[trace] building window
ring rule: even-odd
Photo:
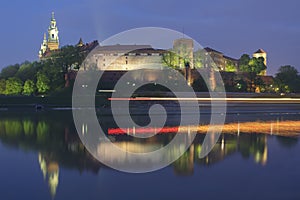
[[[54,34],[52,34],[52,39],[54,39]]]

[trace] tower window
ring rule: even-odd
[[[54,34],[52,34],[52,39],[54,39]]]

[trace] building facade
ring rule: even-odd
[[[165,51],[166,50],[154,49],[149,45],[121,45],[117,45],[103,46],[97,46],[93,51],[92,56],[89,56],[87,62],[83,63],[83,67],[86,69],[92,68],[94,69],[110,71],[127,71],[141,69],[162,69],[163,65],[162,64],[162,57]]]
[[[200,56],[202,61],[203,67],[207,68],[210,67],[214,68],[215,70],[224,71],[238,71],[239,60],[234,58],[228,57],[230,56],[225,56],[223,53],[209,47],[207,47],[199,51],[195,53],[197,53],[199,57]],[[230,70],[229,68],[230,66]]]

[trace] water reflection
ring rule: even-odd
[[[41,170],[43,174],[44,180],[47,181],[50,189],[51,196],[54,197],[56,193],[57,188],[59,181],[59,165],[58,163],[47,159],[47,157],[42,155],[43,154],[39,153],[38,156],[40,167]]]
[[[37,113],[22,115],[10,114],[0,115],[0,139],[3,144],[26,151],[32,151],[37,153],[37,159],[39,163],[41,172],[49,189],[49,193],[54,197],[61,181],[61,168],[72,169],[76,169],[81,172],[84,171],[89,171],[97,174],[101,168],[107,168],[92,157],[82,144],[78,136],[73,123],[71,113]],[[234,154],[240,155],[245,159],[249,159],[260,165],[266,165],[268,161],[268,135],[264,134],[257,134],[260,128],[268,127],[269,131],[274,125],[274,122],[280,131],[284,132],[291,129],[291,124],[299,123],[299,121],[276,121],[272,120],[267,122],[252,122],[259,123],[259,127],[255,128],[255,126],[252,128],[253,132],[247,130],[242,127],[246,124],[240,123],[230,123],[225,131],[230,127],[234,127],[234,131],[229,134],[223,134],[208,156],[203,159],[198,158],[201,152],[204,134],[198,134],[190,148],[175,162],[170,166],[176,175],[184,176],[193,175],[195,165],[211,166]],[[110,140],[120,148],[133,152],[148,152],[160,148],[168,143],[174,136],[170,128],[170,133],[158,135],[147,139],[136,139],[126,135],[115,134],[109,134],[109,130],[118,130],[108,124],[107,130]],[[289,138],[280,136],[276,136],[279,143],[284,147],[291,147],[298,143],[298,138]],[[116,155],[110,154],[108,148],[107,153],[104,159],[108,159],[124,161]],[[89,130],[87,125],[82,125],[83,133],[87,134]],[[99,148],[107,148],[105,144],[101,144]],[[254,124],[249,125],[248,129]]]

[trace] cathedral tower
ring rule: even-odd
[[[56,22],[54,15],[54,12],[52,12],[52,17],[50,23],[50,25],[48,29],[48,49],[51,50],[57,50],[59,47],[59,39],[58,34],[59,32],[57,27]]]
[[[47,42],[46,33],[44,33],[44,38],[42,43],[41,46],[39,53],[39,58],[42,58],[46,51],[48,47],[47,46]]]

